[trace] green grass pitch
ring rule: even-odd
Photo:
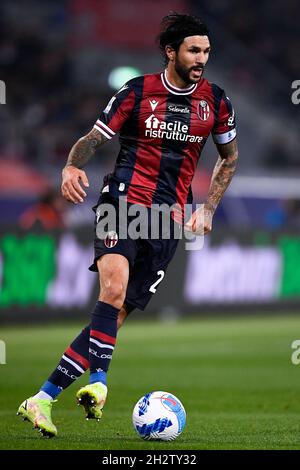
[[[300,449],[300,365],[293,365],[291,361],[292,350],[291,345],[295,339],[300,339],[300,316],[281,315],[189,320],[175,323],[144,322],[138,323],[130,320],[120,332],[109,375],[109,394],[101,422],[85,421],[82,408],[76,406],[74,397],[77,388],[88,382],[87,374],[64,392],[54,406],[53,419],[58,428],[58,437],[46,440],[27,423],[15,415],[19,403],[34,393],[56,365],[62,352],[84,324],[73,324],[38,327],[1,327],[0,339],[6,342],[7,365],[0,365],[0,449],[100,449],[111,450],[144,449],[148,450],[229,449]],[[172,443],[142,441],[136,434],[131,423],[131,415],[135,403],[144,394],[153,390],[161,390],[173,393],[183,402],[187,413],[187,424],[181,436]]]

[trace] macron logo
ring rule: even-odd
[[[154,100],[149,100],[150,105],[153,112],[154,112],[159,102],[153,99]]]
[[[145,120],[147,130],[148,129],[158,129],[158,127],[160,123],[160,121],[156,118],[154,114],[153,113],[150,117]]]

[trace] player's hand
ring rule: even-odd
[[[205,235],[212,230],[212,221],[214,213],[213,209],[205,204],[203,204],[194,212],[189,220],[185,225],[185,229],[192,232],[196,235]]]
[[[62,174],[62,180],[61,191],[63,196],[66,200],[75,204],[82,202],[86,196],[86,193],[81,186],[81,182],[85,187],[89,187],[89,183],[85,171],[84,171],[73,166],[68,166],[63,169]]]

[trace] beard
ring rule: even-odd
[[[178,58],[179,57],[176,57],[174,66],[177,73],[182,80],[188,85],[194,84],[199,82],[203,75],[204,71],[204,65],[196,67],[191,67],[189,68],[183,65]],[[193,79],[191,76],[191,72],[194,70],[202,70],[202,71],[201,75],[197,78]]]

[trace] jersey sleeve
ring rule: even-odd
[[[132,85],[129,83],[127,83],[111,98],[106,107],[102,112],[93,127],[103,134],[106,138],[110,139],[118,132],[119,132],[123,125],[128,119],[131,113],[134,106],[135,100],[135,94]]]
[[[236,130],[235,113],[229,98],[223,93],[221,97],[220,104],[217,114],[214,126],[212,131],[212,135],[213,139],[216,144],[226,144],[232,141],[236,136]]]

